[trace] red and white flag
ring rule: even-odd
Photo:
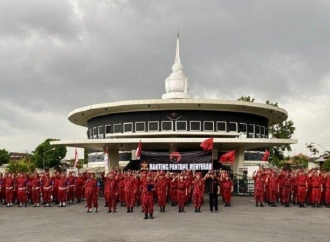
[[[268,161],[270,154],[270,152],[266,149],[262,159],[262,161]]]
[[[78,168],[78,158],[77,147],[75,150],[75,155],[74,164],[74,168]]]
[[[140,160],[142,148],[142,144],[141,141],[140,141],[136,150],[136,159],[139,160]]]
[[[106,147],[104,151],[104,162],[105,170],[106,174],[108,170],[108,162],[109,158],[108,153],[108,147]]]
[[[219,162],[228,162],[233,163],[235,160],[235,150],[231,150],[233,151],[230,151],[224,154],[220,157]]]
[[[205,140],[199,145],[204,149],[202,150],[206,151],[213,150],[213,138],[209,138]]]

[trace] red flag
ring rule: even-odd
[[[268,150],[265,150],[265,152],[263,156],[262,161],[268,161],[268,160],[270,153]]]
[[[74,164],[74,168],[78,168],[78,158],[77,147],[75,150],[75,157]]]
[[[204,149],[202,150],[206,151],[213,150],[213,138],[209,138],[205,140],[199,145]]]
[[[142,144],[141,141],[140,141],[136,150],[136,156],[137,160],[140,160],[142,148]]]
[[[224,154],[220,157],[219,162],[229,162],[233,163],[235,160],[235,150],[231,150],[233,151],[230,151]]]

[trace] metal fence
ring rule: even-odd
[[[245,175],[238,174],[234,174],[232,178],[234,185],[234,190],[233,195],[240,196],[253,196],[254,194],[254,182],[253,178],[250,178]]]

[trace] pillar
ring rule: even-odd
[[[231,165],[233,166],[231,167],[233,171],[233,172],[238,173],[238,167],[243,166],[244,166],[244,160],[245,152],[245,148],[236,148],[235,151],[235,163]]]
[[[115,169],[117,166],[119,169],[119,150],[117,149],[109,149],[108,151],[109,157],[108,162],[108,166],[109,170],[111,169]],[[107,170],[106,173],[108,172]]]

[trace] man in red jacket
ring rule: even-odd
[[[147,182],[144,184],[143,189],[142,205],[143,207],[145,216],[144,219],[149,219],[147,218],[153,219],[154,203],[154,192],[156,189],[152,180],[151,174],[148,174],[147,178]],[[149,213],[149,218],[148,216]]]
[[[89,179],[86,180],[85,185],[85,193],[87,205],[87,213],[90,213],[93,206],[95,209],[95,213],[99,212],[98,211],[98,196],[99,192],[100,184],[95,177],[95,175],[96,174],[92,173],[89,175]]]
[[[27,195],[28,181],[21,172],[18,176],[17,181],[18,197],[19,207],[22,207],[24,203],[24,206],[27,206]]]
[[[113,172],[109,172],[106,178],[105,179],[105,184],[104,193],[105,197],[107,200],[108,209],[108,213],[112,213],[110,212],[116,213],[116,209],[118,190],[117,182],[116,180]]]
[[[195,213],[200,213],[201,211],[200,209],[202,205],[204,193],[205,187],[205,182],[203,178],[202,180],[202,174],[197,172],[195,180],[192,182],[193,188],[193,200],[195,208]]]
[[[133,209],[135,205],[135,195],[137,188],[136,180],[131,171],[129,170],[127,173],[127,175],[124,181],[124,188],[126,205],[127,209],[127,213],[133,213]]]

